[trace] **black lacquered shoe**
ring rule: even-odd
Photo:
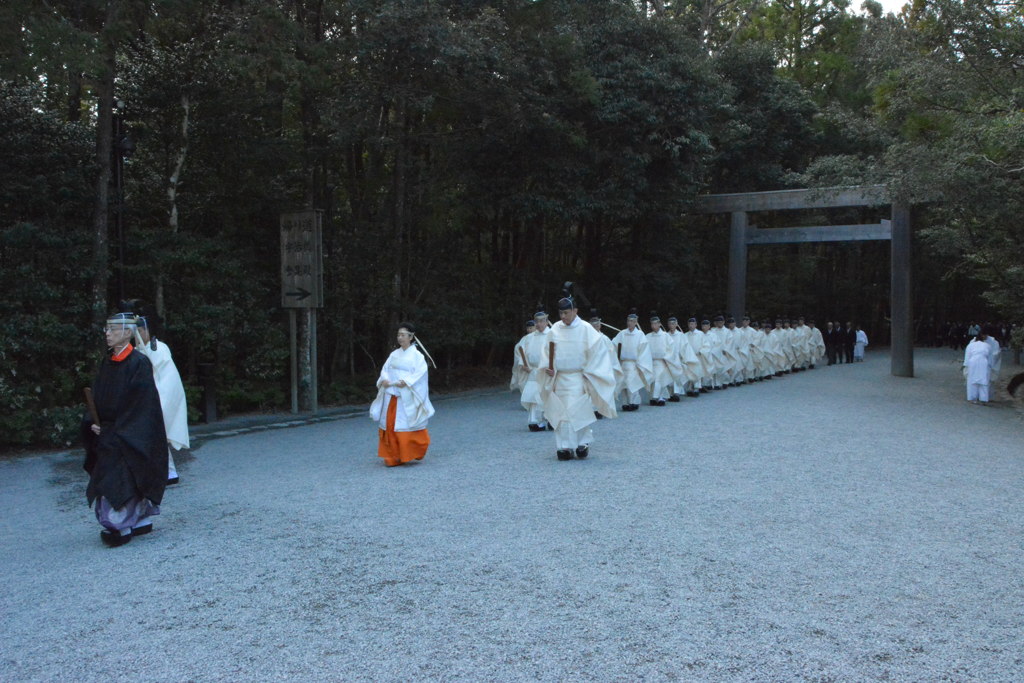
[[[178,476],[174,476],[176,477],[169,478],[166,483],[167,486],[178,484],[180,480]]]
[[[132,536],[139,536],[147,534],[153,531],[153,523],[146,523],[148,524],[141,525],[137,527],[132,527]]]
[[[132,536],[131,534],[123,535],[117,531],[113,531],[108,529],[105,529],[100,532],[100,537],[102,542],[109,547],[118,547],[130,542]]]
[[[581,445],[576,448],[575,452],[578,459],[585,459],[589,454],[589,445]]]
[[[532,423],[528,425],[529,431],[534,432],[539,432],[544,431],[544,428],[537,424]]]
[[[562,461],[573,460],[573,451],[568,449],[559,449],[556,453],[558,460]]]
[[[594,411],[595,418],[598,420],[600,420],[604,418],[604,417],[600,412],[596,411]]]
[[[680,402],[681,400],[679,395],[673,394],[675,395],[670,396],[668,399],[669,402]]]

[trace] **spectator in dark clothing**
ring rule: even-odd
[[[853,363],[853,353],[856,340],[856,330],[854,327],[852,322],[847,322],[845,330],[842,333],[842,350],[845,363]]]

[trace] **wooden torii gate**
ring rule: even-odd
[[[737,316],[745,310],[745,298],[748,246],[762,244],[801,243],[834,241],[887,240],[891,242],[891,288],[890,295],[891,337],[891,374],[900,377],[913,377],[913,329],[911,303],[911,223],[909,206],[891,201],[885,185],[819,188],[745,193],[705,195],[697,198],[695,213],[731,213],[729,265],[728,306]],[[876,224],[820,226],[760,229],[749,223],[748,212],[880,205],[891,204],[891,218]]]

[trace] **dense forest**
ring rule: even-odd
[[[0,445],[63,445],[75,439],[82,393],[102,352],[101,323],[121,298],[143,298],[158,310],[197,415],[200,367],[214,367],[221,411],[280,409],[288,406],[288,314],[281,308],[279,215],[306,207],[323,210],[324,306],[318,313],[320,398],[325,404],[363,400],[392,342],[395,322],[413,319],[440,366],[434,383],[454,386],[503,374],[524,320],[540,305],[553,306],[563,280],[579,281],[588,301],[613,323],[633,307],[687,316],[725,313],[729,217],[691,214],[698,194],[879,183],[915,207],[914,312],[919,330],[966,318],[1024,319],[1024,5],[1018,0],[914,0],[895,16],[871,0],[855,7],[842,0],[93,0],[5,0],[0,18]],[[747,305],[754,316],[798,315],[862,322],[874,342],[887,340],[889,244],[884,242],[760,246],[750,251]],[[888,210],[882,208],[757,215],[758,227],[873,222]]]

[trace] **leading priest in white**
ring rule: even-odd
[[[609,346],[602,339],[603,335],[579,317],[576,304],[569,295],[558,303],[560,320],[553,325],[544,348],[542,361],[545,374],[541,386],[541,396],[546,420],[554,428],[558,460],[584,459],[589,455],[589,447],[593,440],[592,424],[596,421],[595,411],[609,418],[617,417],[614,402],[616,379]]]

